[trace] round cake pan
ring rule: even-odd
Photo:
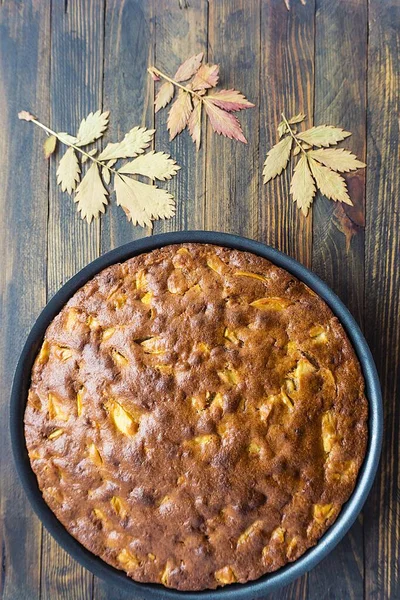
[[[225,233],[198,231],[189,231],[162,234],[131,242],[105,254],[85,267],[64,285],[49,302],[38,317],[27,339],[15,372],[11,398],[10,422],[12,446],[17,470],[23,486],[33,508],[47,529],[61,546],[82,565],[104,580],[142,598],[169,600],[183,598],[203,600],[212,599],[248,600],[260,597],[289,583],[314,567],[329,554],[347,532],[359,514],[370,490],[378,467],[382,438],[383,416],[380,386],[376,368],[369,348],[355,320],[342,302],[322,280],[295,260],[271,247],[249,239]],[[30,382],[31,369],[49,324],[75,292],[104,268],[132,257],[167,245],[187,242],[208,243],[254,253],[287,270],[322,297],[345,328],[360,361],[366,385],[366,393],[369,403],[369,435],[366,455],[354,490],[350,498],[344,505],[338,518],[316,545],[295,561],[274,572],[246,584],[233,584],[224,588],[194,592],[181,592],[158,585],[133,582],[125,573],[109,565],[86,549],[66,531],[45,502],[39,489],[36,477],[30,466],[24,435],[24,414]]]

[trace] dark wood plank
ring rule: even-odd
[[[47,2],[34,6],[30,3],[18,4],[9,2],[0,6],[0,78],[2,91],[0,95],[0,120],[1,124],[0,147],[2,182],[0,189],[0,250],[3,262],[0,271],[0,318],[2,334],[0,338],[0,373],[1,389],[0,420],[1,426],[0,447],[0,597],[4,600],[37,600],[40,593],[40,571],[41,525],[30,508],[14,469],[8,432],[9,392],[16,363],[29,329],[46,301],[46,235],[48,166],[42,155],[43,133],[29,123],[18,121],[17,114],[21,109],[27,109],[45,119],[49,119],[49,105],[50,11]]]
[[[182,168],[172,180],[161,185],[173,194],[177,205],[176,215],[172,219],[154,222],[154,233],[169,231],[191,229],[202,229],[204,225],[204,198],[205,152],[206,146],[204,137],[201,149],[198,153],[186,129],[170,143],[167,128],[168,109],[162,109],[155,117],[156,134],[155,141],[156,150],[168,152]],[[179,65],[187,58],[202,51],[207,53],[207,3],[202,0],[192,0],[188,3],[168,0],[153,0],[155,21],[155,65],[167,75],[173,76]]]
[[[153,127],[153,85],[146,68],[154,61],[154,26],[151,3],[146,0],[111,0],[106,3],[104,31],[105,35],[103,94],[103,109],[111,111],[110,124],[105,141],[118,141],[134,126]],[[101,253],[106,252],[120,245],[150,234],[150,229],[132,225],[127,219],[122,209],[115,204],[115,196],[112,196],[110,204],[101,220]],[[93,600],[140,600],[138,596],[132,596],[94,576]]]
[[[314,22],[315,2],[311,0],[304,6],[297,2],[293,2],[289,12],[281,0],[261,0],[260,102],[260,138],[259,155],[260,175],[259,206],[257,218],[257,238],[291,255],[307,266],[311,266],[312,234],[312,211],[306,219],[295,206],[289,193],[290,167],[279,177],[265,185],[262,182],[262,167],[267,152],[277,141],[277,128],[282,112],[290,116],[302,111],[307,115],[306,126],[311,126],[314,107],[314,51],[315,37]],[[279,591],[268,596],[269,600],[307,600],[309,590],[307,574]]]
[[[314,17],[315,5],[314,0],[308,0],[305,7],[298,2],[291,2],[292,8],[288,12],[282,0],[261,0],[261,32],[260,109],[260,182],[263,164],[267,152],[277,141],[277,126],[281,119],[282,111],[291,116],[301,111],[307,115],[306,125],[312,125],[314,94]],[[306,219],[295,206],[289,193],[290,168],[282,175],[266,185],[260,184],[260,194],[258,218],[258,238],[295,257],[307,266],[311,266],[312,222],[312,213]]]
[[[209,61],[220,65],[220,87],[227,89],[233,88],[242,92],[257,107],[238,112],[238,117],[242,125],[247,144],[225,138],[214,133],[207,122],[206,193],[205,215],[206,219],[206,228],[241,234],[250,237],[258,237],[259,171],[259,110],[258,101],[260,81],[260,5],[258,1],[235,0],[228,2],[214,0],[209,3],[209,12],[208,55]]]
[[[343,145],[364,161],[366,152],[366,74],[367,42],[367,0],[352,0],[343,4],[333,3],[328,0],[317,0],[316,6],[315,99],[314,124],[330,124],[339,126],[354,133]],[[313,210],[313,237],[312,260],[313,270],[323,278],[345,302],[362,327],[363,321],[364,289],[364,233],[365,211],[365,170],[361,169],[345,176],[354,207],[335,203],[321,196],[316,197]],[[355,523],[348,535],[322,563],[309,573],[309,599],[328,598],[347,598],[357,600],[363,598],[363,585],[364,567],[362,518]]]
[[[365,325],[366,335],[377,364],[383,391],[385,424],[381,465],[374,487],[364,510],[365,524],[365,600],[395,599],[400,597],[399,559],[400,501],[399,492],[400,470],[400,449],[399,440],[400,418],[399,400],[400,396],[400,183],[399,164],[400,64],[400,3],[396,0],[370,0],[369,7],[368,96],[367,149],[368,147],[366,232]]]
[[[78,0],[58,1],[52,3],[51,28],[51,126],[57,130],[74,133],[83,117],[101,107],[102,100],[104,8],[102,1],[90,0],[82,3]],[[99,232],[99,221],[92,222],[90,226],[79,217],[72,199],[56,185],[56,161],[52,160],[50,171],[48,243],[48,293],[49,297],[69,278],[86,264],[98,256],[100,243]],[[50,600],[57,599],[80,600],[91,599],[93,577],[60,548],[45,530],[43,538],[41,598]]]
[[[153,83],[146,69],[154,61],[154,26],[151,3],[147,0],[111,0],[106,3],[105,33],[104,79],[103,86],[104,108],[111,111],[110,127],[106,139],[110,141],[118,141],[134,126],[153,127]],[[105,252],[117,246],[150,234],[150,229],[132,225],[127,219],[122,209],[116,205],[113,194],[110,205],[101,220],[101,252]]]

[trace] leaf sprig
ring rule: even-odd
[[[328,125],[315,126],[305,131],[297,132],[296,126],[304,121],[306,117],[302,112],[288,120],[282,112],[282,120],[278,126],[278,134],[280,141],[268,152],[264,165],[263,174],[264,184],[281,174],[288,164],[291,156],[300,155],[297,163],[294,168],[290,189],[294,201],[306,216],[315,196],[317,189],[329,199],[352,205],[344,178],[339,173],[353,171],[366,166],[363,162],[359,161],[355,155],[342,148],[337,149],[331,148],[352,134],[340,128]]]
[[[187,127],[198,151],[201,143],[201,131],[202,111],[203,107],[213,130],[217,133],[242,142],[247,143],[239,121],[233,112],[254,107],[253,103],[249,102],[242,93],[232,89],[212,90],[218,84],[219,76],[219,65],[203,63],[203,52],[187,59],[178,69],[173,77],[168,76],[155,67],[148,67],[154,81],[165,80],[159,89],[155,101],[155,113],[166,106],[173,100],[177,88],[177,96],[169,111],[167,125],[171,141]]]
[[[153,138],[155,131],[140,127],[133,127],[120,142],[107,144],[96,158],[97,148],[86,151],[82,149],[102,137],[108,126],[109,112],[96,111],[83,119],[75,136],[62,132],[55,132],[39,121],[27,111],[21,111],[18,115],[19,119],[30,121],[45,130],[48,135],[44,143],[44,154],[48,159],[55,150],[58,141],[68,146],[57,167],[57,182],[63,191],[71,194],[76,190],[74,198],[82,218],[89,223],[103,213],[108,202],[109,192],[107,188],[113,176],[117,205],[121,206],[130,222],[143,226],[152,226],[152,220],[172,217],[175,212],[175,205],[172,195],[165,190],[148,183],[142,183],[131,176],[136,175],[146,177],[152,182],[156,179],[164,181],[173,177],[180,168],[168,154],[153,151],[145,152]],[[89,160],[92,163],[81,180],[82,165]],[[133,159],[116,169],[112,167],[121,159]]]

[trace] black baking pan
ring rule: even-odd
[[[11,398],[10,423],[13,453],[18,473],[32,507],[47,529],[61,546],[82,565],[104,580],[142,598],[167,600],[183,598],[203,600],[229,599],[233,600],[258,598],[289,583],[314,567],[336,546],[358,516],[370,490],[378,467],[382,440],[383,416],[380,386],[376,368],[369,348],[356,322],[344,304],[319,277],[290,257],[264,244],[234,235],[216,232],[188,231],[162,234],[131,242],[100,257],[85,267],[64,285],[49,302],[37,319],[27,339],[15,372]],[[23,420],[33,363],[41,345],[46,329],[52,320],[76,291],[103,269],[113,264],[167,245],[187,242],[208,243],[250,252],[265,258],[290,272],[322,297],[345,328],[360,361],[366,385],[366,393],[369,403],[369,435],[366,455],[354,490],[350,498],[344,505],[338,518],[316,545],[295,561],[248,584],[233,584],[223,588],[198,592],[180,592],[155,584],[137,583],[87,550],[67,532],[44,501],[38,486],[37,479],[31,468],[25,443]]]

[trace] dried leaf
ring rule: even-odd
[[[211,127],[216,133],[221,134],[231,139],[235,139],[244,143],[248,143],[243,134],[240,123],[234,115],[223,110],[211,102],[208,101],[208,98],[204,98],[204,103],[206,112],[210,120]]]
[[[58,139],[63,143],[68,145],[71,144],[76,144],[77,138],[65,132],[58,132],[57,135]]]
[[[89,225],[93,218],[97,218],[100,213],[105,213],[105,206],[108,202],[107,197],[108,193],[102,182],[97,164],[93,162],[86,174],[77,188],[74,201],[78,203],[78,211],[80,211],[82,219],[86,219]]]
[[[27,121],[31,121],[37,118],[27,111],[23,110],[18,113],[18,119]]]
[[[46,138],[44,143],[43,145],[44,155],[47,160],[55,150],[56,149],[57,141],[57,137],[53,135],[51,135]]]
[[[312,176],[310,170],[306,156],[302,154],[294,169],[294,173],[291,182],[290,190],[293,196],[293,199],[301,209],[304,215],[307,216],[309,207],[310,207],[316,192],[315,184]]]
[[[160,77],[150,68],[148,70],[152,78],[152,80],[156,82],[156,81],[160,81]]]
[[[330,199],[352,205],[351,200],[347,192],[346,183],[342,176],[327,167],[321,165],[310,157],[309,162],[312,173],[319,189],[323,195]]]
[[[170,109],[167,122],[167,127],[170,134],[170,141],[186,127],[192,110],[192,101],[189,93],[182,90],[179,90],[178,96]]]
[[[171,179],[177,172],[180,168],[173,159],[171,159],[169,155],[162,152],[151,151],[136,158],[132,161],[125,164],[119,170],[120,173],[131,174],[137,174],[145,176],[152,180],[156,179],[163,180]]]
[[[214,104],[223,109],[229,112],[242,110],[256,106],[247,100],[243,94],[233,89],[228,90],[220,90],[208,95],[207,98],[209,100]]]
[[[138,224],[142,226],[152,226],[151,219],[164,218],[168,218],[174,215],[175,211],[175,205],[172,196],[166,190],[160,189],[155,186],[144,184],[124,175],[119,175],[115,180],[116,202],[123,208],[127,215],[128,220],[132,220],[134,224]]]
[[[288,120],[288,123],[291,124],[296,124],[302,122],[306,117],[307,116],[303,113],[301,112],[296,115]]]
[[[102,167],[101,174],[106,185],[107,185],[110,183],[111,179],[111,172],[106,166]]]
[[[281,121],[278,126],[277,131],[278,131],[279,139],[283,137],[282,136],[288,133],[289,133],[288,127],[284,121]]]
[[[57,182],[61,187],[62,191],[67,191],[67,193],[71,194],[80,178],[80,166],[75,152],[73,148],[68,148],[67,150],[61,159],[57,171]]]
[[[202,102],[195,98],[194,101],[194,108],[190,116],[188,124],[189,131],[192,138],[196,145],[196,149],[199,150],[201,141],[201,124],[202,106]]]
[[[154,104],[155,104],[155,112],[158,112],[160,109],[165,107],[172,99],[174,95],[174,86],[171,82],[167,81],[168,82],[163,83],[160,88],[156,96]]]
[[[90,156],[95,156],[98,151],[98,149],[96,148],[93,149],[88,151],[87,154]],[[82,159],[81,160],[82,164],[86,163],[89,159],[86,155],[82,155]]]
[[[217,85],[219,78],[219,65],[214,65],[205,64],[200,66],[200,67],[192,81],[192,89],[196,91],[204,90],[210,88],[214,87]]]
[[[343,130],[344,129],[326,125],[320,125],[322,126],[317,126],[303,132],[297,134],[298,139],[302,140],[310,145],[319,147],[322,146],[327,147],[331,145],[334,145],[351,135],[351,133]]]
[[[108,125],[109,115],[109,110],[103,113],[99,110],[94,113],[90,112],[88,116],[81,121],[79,128],[75,145],[79,146],[83,146],[91,143],[102,136]]]
[[[359,161],[355,155],[348,151],[341,148],[339,149],[327,148],[329,149],[324,149],[312,150],[307,154],[327,167],[339,172],[347,172],[366,167],[365,163]]]
[[[149,146],[155,132],[155,130],[151,130],[139,127],[134,127],[127,133],[121,142],[113,143],[109,143],[106,147],[100,154],[98,158],[100,160],[117,160],[121,158],[132,158],[144,152],[145,149]]]
[[[187,80],[191,78],[198,70],[201,64],[203,57],[203,52],[200,53],[189,58],[178,68],[173,79],[178,82],[182,82]]]
[[[301,149],[297,144],[293,151],[293,156],[297,156],[300,153]]]
[[[263,173],[264,183],[266,183],[271,179],[275,177],[281,173],[283,169],[285,169],[289,160],[293,141],[292,136],[287,136],[277,143],[268,153],[264,165]]]

